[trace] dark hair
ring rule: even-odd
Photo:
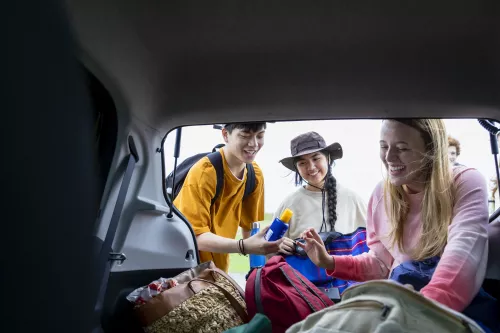
[[[328,222],[331,228],[331,231],[335,231],[335,224],[337,220],[336,208],[337,204],[337,190],[336,188],[337,184],[336,179],[331,172],[332,164],[334,164],[334,160],[328,164],[328,169],[324,184],[322,191],[323,197],[322,195],[323,223],[325,222],[325,198],[326,200],[326,205],[328,212]],[[304,181],[297,169],[296,164],[299,161],[300,157],[294,158],[295,174],[295,182],[296,186],[301,185]],[[329,155],[323,151],[320,152],[329,160]],[[323,231],[323,224],[320,231]]]
[[[239,129],[244,131],[255,132],[262,131],[260,130],[266,129],[267,125],[266,122],[254,122],[250,123],[229,123],[224,125],[224,128],[231,134],[234,129]]]

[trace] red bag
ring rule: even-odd
[[[304,319],[309,315],[324,308],[334,305],[333,301],[330,299],[300,273],[291,267],[282,256],[274,256],[262,267],[254,269],[249,275],[246,285],[245,292],[245,299],[249,318],[253,318],[256,313],[261,313],[267,316],[271,320],[273,329],[273,333],[279,333],[284,332],[292,325]]]

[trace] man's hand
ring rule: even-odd
[[[262,229],[256,234],[244,240],[244,244],[245,252],[249,254],[255,254],[264,255],[277,252],[280,250],[280,245],[284,239],[280,239],[276,241],[270,242],[264,239],[265,234],[269,228],[269,226]]]

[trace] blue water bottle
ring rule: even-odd
[[[287,208],[283,212],[279,218],[275,218],[265,235],[265,239],[268,241],[274,241],[278,240],[284,236],[289,227],[289,222],[293,214],[291,210]]]
[[[252,268],[261,267],[265,265],[265,256],[263,255],[250,254],[249,256],[250,264],[250,268]],[[253,222],[252,226],[251,235],[252,236],[258,233],[260,229],[260,223],[258,222]]]

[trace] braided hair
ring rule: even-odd
[[[328,212],[328,221],[332,231],[336,230],[335,229],[335,224],[337,220],[336,205],[337,207],[337,183],[336,179],[331,172],[331,165],[329,165],[327,174],[324,185],[323,196],[325,196],[325,190],[326,192],[326,197]],[[324,217],[324,212],[323,215]]]
[[[337,207],[337,182],[331,171],[332,167],[333,161],[328,164],[328,169],[323,188],[320,188],[322,193],[322,211],[323,219],[321,228],[320,232],[326,231],[325,210],[325,205],[328,210],[327,214],[328,218],[328,223],[331,227],[331,231],[335,231],[335,224],[337,220],[336,205]],[[296,164],[298,162],[298,158],[294,160],[295,170],[295,182],[296,186],[302,185],[303,181],[307,183],[301,176],[297,169]],[[323,152],[322,152],[329,160],[329,155]],[[317,187],[311,184],[307,184],[315,187]]]

